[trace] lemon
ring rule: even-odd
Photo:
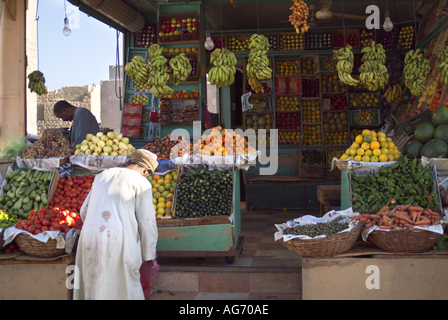
[[[159,192],[162,193],[166,190],[164,186],[159,186],[158,189]]]
[[[157,192],[155,193],[154,193],[153,197],[157,199],[160,198],[160,194],[161,193]]]
[[[348,155],[347,154],[343,154],[340,159],[341,160],[347,159],[348,157]]]
[[[165,209],[163,208],[158,208],[156,212],[158,213],[156,214],[163,216],[165,212]]]
[[[167,202],[166,199],[167,198],[161,197],[158,199],[158,203],[166,203]]]
[[[152,201],[154,205],[156,205],[158,201],[156,200],[158,199],[153,198]]]
[[[157,204],[157,207],[158,209],[163,208],[164,210],[165,206],[165,203],[163,202],[161,202]]]
[[[381,142],[381,144],[380,142],[381,148],[386,148],[387,150],[388,146],[388,143],[384,141],[385,142]]]
[[[386,138],[386,134],[382,132],[378,132],[377,135],[378,137],[382,137]]]
[[[362,132],[362,136],[370,135],[370,130],[366,129],[365,128]]]
[[[393,142],[389,142],[388,144],[388,148],[390,149],[394,149],[395,148],[395,144]]]
[[[386,148],[381,148],[381,153],[385,155],[388,155],[389,154],[389,150]]]
[[[381,148],[379,147],[381,147],[379,142],[375,141],[373,141],[370,143],[370,147],[372,150],[379,149]]]
[[[165,213],[166,216],[170,216],[171,214],[171,208],[166,208],[164,213]]]
[[[395,160],[395,156],[392,154],[388,154],[388,161],[394,161]]]
[[[353,148],[352,148],[350,152],[351,154],[351,156],[355,156],[357,154],[357,150],[359,149]]]
[[[359,156],[363,156],[365,152],[366,151],[362,148],[359,148],[357,151],[357,155]]]
[[[361,148],[365,151],[369,149],[370,149],[370,144],[368,142],[364,142],[361,146]]]
[[[365,156],[367,156],[371,157],[373,155],[373,151],[369,149],[365,151]]]
[[[348,148],[345,153],[347,155],[351,155],[351,150],[352,149]]]
[[[172,203],[173,202],[169,201],[165,203],[165,208],[171,208],[172,207]]]
[[[394,155],[394,159],[395,161],[399,161],[401,156],[402,155]]]
[[[370,162],[371,157],[366,155],[362,157],[362,161],[366,162]]]
[[[382,154],[380,149],[374,149],[373,152],[373,156],[376,156],[377,157],[381,155]]]
[[[354,149],[352,148],[358,149],[360,146],[361,145],[356,142],[354,142],[350,148]]]
[[[388,154],[394,154],[394,151],[396,150],[392,149],[388,149]]]
[[[372,137],[372,141],[378,141],[378,138],[376,137]]]
[[[157,211],[158,209],[156,204],[154,204],[154,208],[157,213]]]
[[[401,155],[400,151],[398,149],[394,149],[394,155]]]
[[[377,156],[373,156],[370,158],[370,162],[378,162],[378,157]]]
[[[390,137],[386,137],[386,142],[392,142],[392,139]]]
[[[363,137],[362,135],[358,135],[355,139],[356,143],[358,143],[360,146],[364,141]]]
[[[388,156],[385,154],[383,154],[379,156],[379,161],[382,162],[387,162],[388,160]]]
[[[372,130],[371,132],[370,130],[370,135],[375,138],[377,137],[377,133],[376,132]]]
[[[150,175],[146,178],[150,181],[153,180],[153,179],[152,175]]]
[[[382,136],[380,136],[379,135],[378,140],[381,144],[381,142],[386,142],[386,138]]]
[[[156,188],[152,188],[152,192],[153,194],[159,191],[158,190],[157,188]]]
[[[359,156],[355,156],[354,159],[356,161],[362,161],[362,157],[358,155]]]

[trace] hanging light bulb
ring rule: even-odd
[[[212,50],[214,47],[214,43],[212,39],[211,38],[210,32],[208,29],[206,32],[206,40],[204,46],[206,50]]]
[[[70,36],[71,32],[70,28],[69,27],[69,19],[67,17],[64,19],[64,23],[65,25],[63,30],[63,34],[66,36]]]
[[[391,31],[393,28],[393,24],[391,20],[390,19],[390,15],[389,11],[386,11],[385,14],[385,21],[383,25],[383,29],[387,32]]]

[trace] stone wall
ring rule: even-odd
[[[100,97],[101,91],[99,86],[95,85],[91,86],[87,85],[85,86],[63,87],[62,89],[51,91],[46,95],[39,96],[37,102],[37,135],[40,136],[45,129],[70,127],[72,123],[70,122],[65,122],[60,119],[55,117],[53,113],[53,107],[56,102],[60,100],[65,100],[67,101],[76,107],[82,107],[91,111],[96,118],[99,124],[101,124],[101,101]]]

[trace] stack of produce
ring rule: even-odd
[[[249,46],[250,52],[248,60],[246,67],[247,76],[249,79],[248,81],[252,88],[256,91],[255,88],[261,89],[262,85],[259,85],[259,80],[267,80],[271,79],[272,75],[272,70],[273,69],[269,68],[270,63],[268,58],[266,54],[269,50],[269,43],[267,39],[264,35],[253,34],[250,39],[250,44]]]
[[[386,56],[385,51],[381,43],[375,43],[375,41],[371,41],[371,46],[364,47],[361,52],[365,54],[362,56],[363,65],[359,68],[360,74],[360,81],[365,85],[368,90],[372,91],[376,91],[385,87],[389,80],[389,75],[388,70],[385,65],[386,60]]]
[[[140,56],[135,56],[132,60],[125,65],[125,71],[130,78],[136,80],[137,83],[133,84],[135,88],[140,87],[146,87],[145,83],[148,81],[149,72],[149,68],[144,58]]]
[[[302,0],[293,0],[294,4],[293,5],[290,9],[293,13],[289,16],[289,20],[295,29],[297,34],[303,33],[301,34],[303,34],[307,32],[309,28],[307,24],[307,20],[309,13],[309,8],[307,4]]]
[[[38,234],[47,231],[59,231],[67,234],[72,228],[81,230],[83,223],[78,213],[71,211],[58,208],[54,208],[50,211],[43,207],[37,211],[34,210],[30,211],[29,216],[26,220],[20,220],[16,223],[15,227],[19,229],[27,231],[33,234]]]
[[[400,85],[395,85],[390,87],[385,91],[384,96],[386,99],[388,103],[398,103],[402,102],[402,89]]]
[[[422,123],[414,130],[414,139],[406,143],[403,148],[403,154],[411,158],[419,158],[423,156],[429,158],[446,158],[448,155],[448,107],[443,106],[436,109],[432,116],[432,124],[428,123]]]
[[[284,230],[283,234],[294,235],[302,235],[314,238],[318,236],[322,236],[331,237],[344,230],[349,228],[349,223],[336,222],[330,221],[331,222],[313,224],[299,225],[292,228],[288,228]]]
[[[87,134],[86,139],[80,144],[76,145],[75,155],[82,155],[105,156],[130,155],[135,151],[135,147],[129,143],[129,138],[125,137],[121,134],[116,135],[112,132],[107,132],[107,134],[103,134],[102,132],[99,132],[95,135],[91,134]]]
[[[221,129],[223,128],[219,126],[218,127],[214,127],[208,135],[202,135],[200,140],[193,144],[193,153],[200,153],[204,155],[225,156],[227,155],[252,153],[256,151],[255,147],[251,146],[246,139],[238,134],[237,134],[232,130]]]
[[[426,78],[431,69],[429,64],[429,60],[423,57],[423,53],[420,52],[420,48],[416,50],[410,50],[407,54],[405,58],[405,66],[403,70],[404,75],[405,79],[405,84],[407,88],[409,88],[411,93],[415,96],[420,96],[424,92],[425,88]]]
[[[432,190],[433,180],[430,168],[426,168],[415,159],[410,161],[403,155],[398,162],[388,167],[380,167],[378,173],[374,175],[358,176],[352,170],[350,173],[353,209],[355,211],[362,211],[379,210],[387,205],[394,209],[393,205],[405,205],[418,206],[428,209],[440,209],[438,197]]]
[[[192,67],[188,59],[183,52],[174,58],[169,61],[169,65],[172,69],[170,74],[169,77],[169,82],[175,86],[179,85],[181,81],[182,82],[185,82],[192,71]]]
[[[51,210],[55,207],[63,210],[67,209],[76,212],[80,212],[81,207],[83,204],[85,199],[89,193],[94,179],[94,175],[87,175],[81,176],[71,175],[70,177],[64,178],[59,179],[56,191],[55,192],[51,201],[49,202],[48,209]]]
[[[2,211],[0,211],[0,229],[4,229],[12,226],[16,224],[18,220],[18,216],[10,213],[6,213],[6,209]]]
[[[190,153],[192,153],[192,146],[189,141],[188,141],[183,137],[178,137],[177,139],[171,140],[171,135],[169,134],[165,137],[157,140],[153,142],[148,143],[143,149],[148,150],[157,155],[159,160],[166,160],[173,159],[177,157],[183,157],[183,151],[187,150]]]
[[[187,218],[224,215],[230,215],[232,210],[233,196],[233,175],[231,171],[223,170],[210,170],[204,166],[185,168],[179,178],[179,183],[177,187],[176,213],[176,218]]]
[[[41,72],[37,70],[35,71],[34,71],[28,75],[29,82],[28,87],[29,88],[31,92],[36,92],[39,96],[48,93],[46,90],[45,83],[45,78],[42,72]]]
[[[383,229],[411,229],[415,227],[420,227],[434,225],[439,225],[441,218],[440,214],[429,209],[425,209],[420,206],[414,206],[409,204],[407,205],[393,205],[393,210],[391,206],[386,206],[375,214],[361,214],[352,219],[355,220],[361,221],[363,229],[368,229],[373,226],[377,226]],[[431,193],[428,198],[428,199],[432,198]],[[393,203],[394,198],[390,201]]]
[[[210,84],[215,85],[219,87],[225,87],[229,86],[234,83],[236,70],[235,66],[237,62],[235,55],[232,52],[225,48],[221,49],[217,49],[213,51],[210,57],[210,64],[214,66],[210,70],[208,75]]]
[[[0,197],[0,210],[5,210],[7,214],[12,214],[17,216],[26,218],[30,210],[38,210],[48,204],[47,194],[52,175],[52,172],[48,172],[28,169],[29,170],[25,170],[18,169],[12,172],[11,172],[6,175],[7,184],[3,188],[3,193]]]
[[[345,154],[341,156],[340,160],[347,159],[354,159],[355,161],[372,162],[378,162],[397,161],[401,158],[401,153],[392,141],[392,139],[388,137],[382,132],[375,133],[377,132],[364,129],[360,135],[356,136],[355,141],[347,150]]]
[[[162,47],[156,44],[152,44],[148,51],[150,59],[149,63],[150,67],[148,76],[147,81],[151,86],[151,90],[155,97],[159,98],[163,95],[170,95],[174,94],[174,90],[167,85],[167,84],[170,79],[168,72],[168,60],[162,55],[163,51]]]
[[[255,130],[257,134],[258,129],[264,129],[268,130],[272,129],[272,124],[273,122],[272,118],[272,114],[268,113],[270,114],[259,114],[261,115],[255,114],[246,118],[246,128]]]
[[[170,117],[170,113],[172,104],[172,101],[170,100],[161,100],[159,106],[159,122],[162,123],[169,123],[171,119]]]
[[[187,105],[187,106],[176,108],[171,107],[170,112],[170,118],[169,122],[180,123],[189,123],[195,121],[199,119],[199,107],[196,105]]]
[[[346,46],[338,50],[334,50],[334,59],[338,61],[336,67],[340,81],[346,85],[355,86],[360,82],[354,79],[351,75],[354,65],[354,56],[352,51],[352,47],[350,45],[346,45]]]
[[[153,200],[154,207],[156,214],[156,218],[171,217],[173,206],[173,202],[174,194],[176,186],[177,177],[176,170],[171,172],[163,175],[152,174],[148,176],[148,180],[149,180],[152,186]]]
[[[37,159],[60,158],[64,158],[69,157],[73,154],[74,150],[69,141],[62,133],[63,132],[56,130],[48,129],[43,132],[42,137],[23,151],[21,157],[24,159]]]
[[[441,80],[444,84],[448,84],[448,46],[444,46],[438,53],[438,57],[439,63],[437,66],[438,69],[440,69]]]
[[[417,108],[420,109],[422,104],[425,103],[430,106],[430,108],[431,114],[439,105],[440,100],[441,96],[441,92],[435,90],[437,90],[440,82],[439,81],[441,77],[441,76],[440,72],[438,75],[429,86],[426,86],[423,92],[419,98]],[[406,115],[407,116],[411,114]]]

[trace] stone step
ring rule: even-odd
[[[154,290],[160,292],[171,292],[175,293],[180,292],[198,293],[202,292],[231,293],[290,294],[302,295],[302,275],[301,268],[230,268],[221,267],[213,268],[209,267],[200,269],[192,267],[174,268],[176,267],[163,268],[161,267],[154,285]]]

